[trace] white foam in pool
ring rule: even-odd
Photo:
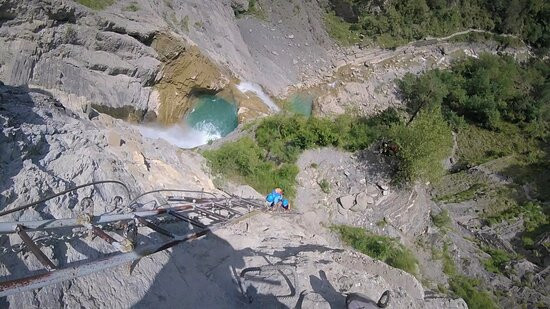
[[[199,124],[200,131],[185,124],[176,124],[168,127],[164,127],[152,125],[142,125],[137,127],[141,134],[145,137],[156,139],[162,139],[172,144],[182,148],[191,148],[206,144],[211,140],[215,140],[221,138],[221,134],[216,131],[212,124],[208,123],[204,123],[204,125]]]
[[[260,85],[254,83],[248,82],[242,82],[237,85],[237,87],[243,94],[247,92],[252,92],[258,96],[269,108],[271,110],[276,112],[280,111],[280,109],[274,102],[263,90]]]

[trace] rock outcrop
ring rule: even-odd
[[[159,58],[164,64],[161,78],[154,88],[159,92],[160,100],[160,104],[158,107],[158,117],[161,123],[170,124],[179,121],[186,112],[191,108],[193,96],[198,94],[213,93],[219,92],[229,83],[229,79],[222,73],[218,67],[202,54],[197,46],[190,46],[174,37],[164,34],[158,34],[153,41],[152,47],[157,51]]]

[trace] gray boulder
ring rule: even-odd
[[[337,200],[341,207],[347,210],[348,210],[353,206],[355,205],[355,196],[353,195],[346,195],[348,196],[339,197]]]

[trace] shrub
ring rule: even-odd
[[[330,193],[331,187],[330,188],[330,183],[325,179],[323,179],[318,183],[322,191],[327,194]]]
[[[392,127],[389,132],[390,138],[399,146],[399,150],[397,154],[400,162],[396,177],[397,182],[411,182],[418,180],[436,181],[444,174],[443,161],[450,153],[452,145],[451,131],[441,114],[439,110],[435,109],[434,111],[422,110],[410,125],[399,124]]]
[[[436,226],[439,228],[449,227],[451,223],[451,219],[447,210],[443,210],[437,214],[432,216],[432,220],[435,226]]]
[[[394,267],[401,269],[414,275],[417,273],[417,259],[409,250],[392,238],[367,233],[364,229],[344,225],[332,226],[333,230],[339,233],[341,238],[344,242],[360,252],[368,255],[373,258],[378,259]]]

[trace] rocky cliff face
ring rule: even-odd
[[[248,6],[247,0],[240,4],[229,1],[119,1],[103,10],[95,11],[70,0],[55,1],[49,0],[16,1],[4,0],[0,2],[0,81],[13,86],[30,84],[52,92],[67,106],[77,108],[88,102],[98,110],[120,118],[141,119],[147,111],[158,112],[162,121],[171,123],[189,108],[189,93],[196,91],[218,92],[227,84],[230,77],[257,82],[273,94],[283,94],[286,88],[300,79],[300,68],[314,70],[328,60],[325,48],[330,46],[321,23],[321,10],[314,3],[304,2],[292,6],[261,1],[255,5],[270,20],[260,20],[244,15],[237,19],[235,12]]]

